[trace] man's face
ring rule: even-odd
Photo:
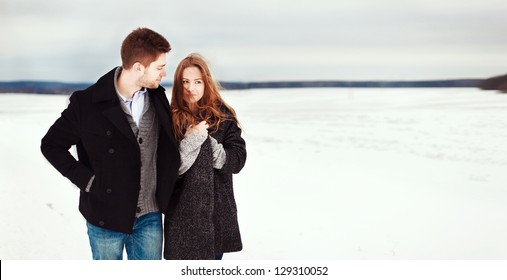
[[[139,82],[141,87],[150,88],[157,88],[160,84],[163,77],[168,76],[165,70],[166,62],[166,54],[162,52],[155,61],[151,62],[149,66],[144,69],[144,74],[140,78]]]

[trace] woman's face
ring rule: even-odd
[[[205,87],[201,71],[196,66],[191,66],[184,69],[183,72],[182,79],[184,91],[184,100],[189,103],[195,103],[199,101],[203,96]]]

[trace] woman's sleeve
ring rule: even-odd
[[[228,121],[229,123],[225,133],[224,139],[222,143],[226,156],[225,162],[219,172],[230,173],[236,174],[240,172],[244,165],[245,165],[247,152],[246,151],[246,144],[244,140],[241,136],[241,130],[235,121]]]
[[[187,171],[188,171],[195,161],[200,151],[201,146],[207,138],[207,136],[203,135],[196,131],[194,131],[185,135],[181,142],[180,141],[179,149],[181,160],[181,164],[178,171],[178,175],[181,175]]]
[[[226,159],[226,153],[224,148],[222,144],[218,143],[218,141],[214,138],[210,136],[210,140],[212,149],[213,157],[213,168],[217,169],[221,169],[225,163]]]

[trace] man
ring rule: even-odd
[[[41,151],[51,164],[81,190],[80,195],[79,210],[87,221],[88,232],[93,259],[122,259],[124,246],[129,259],[161,259],[162,249],[162,232],[161,213],[165,213],[177,176],[180,160],[177,145],[172,132],[172,125],[169,105],[164,88],[160,86],[161,79],[165,76],[166,54],[171,48],[167,40],[159,34],[147,28],[138,28],[127,36],[121,46],[122,67],[117,67],[99,79],[95,84],[84,90],[75,92],[71,95],[68,107],[50,128],[42,140]],[[68,152],[72,145],[76,145],[78,161]]]

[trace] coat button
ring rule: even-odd
[[[112,148],[109,148],[108,151],[109,154],[112,154],[116,151]]]
[[[136,210],[137,213],[140,213],[141,212],[141,208],[139,207],[137,207]]]
[[[138,139],[140,145],[141,144],[143,143],[143,139],[141,138]]]
[[[105,224],[105,222],[103,221],[99,221],[99,225],[101,226],[104,226]]]
[[[106,133],[107,136],[111,136],[112,134],[113,133],[109,130],[107,130]]]
[[[107,190],[106,188],[106,193],[109,194],[113,193],[112,192],[112,189],[108,188]]]

